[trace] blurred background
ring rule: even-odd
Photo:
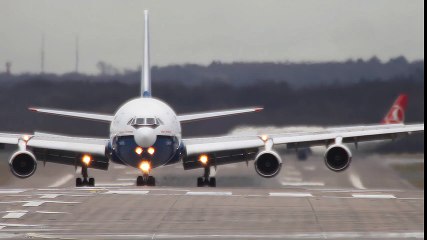
[[[225,134],[242,126],[256,127],[319,126],[361,124],[376,124],[382,119],[399,93],[408,93],[410,100],[406,122],[424,122],[424,1],[385,0],[369,1],[362,0],[298,1],[267,0],[199,1],[192,0],[176,1],[129,1],[98,0],[56,1],[0,0],[0,130],[8,132],[43,132],[90,136],[107,136],[109,126],[99,123],[37,115],[26,110],[32,106],[104,113],[112,113],[127,100],[138,96],[142,56],[143,10],[150,9],[154,96],[167,102],[179,113],[184,113],[261,105],[266,109],[260,113],[188,124],[183,127],[184,137]],[[424,153],[424,139],[421,135],[382,145],[375,151]]]

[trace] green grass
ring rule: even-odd
[[[407,180],[414,186],[420,189],[424,189],[424,163],[418,163],[414,164],[397,164],[392,167],[401,175],[401,176]]]

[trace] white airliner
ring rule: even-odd
[[[216,186],[216,179],[210,176],[211,167],[254,160],[256,172],[262,177],[269,178],[276,176],[282,168],[282,159],[274,148],[281,145],[291,148],[300,148],[318,146],[327,146],[325,157],[326,167],[337,172],[343,171],[349,167],[352,160],[352,154],[346,144],[357,144],[361,142],[392,139],[418,132],[424,132],[424,124],[405,125],[400,124],[342,127],[312,131],[278,133],[269,135],[228,136],[221,137],[189,139],[181,139],[181,125],[195,121],[258,111],[262,108],[254,108],[183,115],[178,115],[165,103],[152,97],[150,73],[148,14],[145,10],[145,27],[144,64],[142,73],[141,96],[124,104],[114,115],[106,115],[34,108],[29,109],[36,112],[103,122],[111,125],[109,138],[103,139],[74,137],[37,133],[31,135],[0,133],[0,144],[17,145],[18,149],[11,157],[9,161],[11,172],[19,178],[28,178],[36,172],[38,161],[56,163],[81,167],[83,178],[76,178],[76,186],[95,186],[95,179],[88,176],[88,168],[107,170],[110,162],[140,169],[142,176],[137,177],[136,185],[141,186],[146,185],[155,186],[155,178],[150,175],[154,169],[162,166],[181,163],[185,170],[201,168],[205,174],[197,179],[197,186]]]

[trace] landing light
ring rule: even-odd
[[[269,138],[269,136],[267,135],[262,135],[261,138],[262,141],[266,142]]]
[[[24,135],[22,138],[23,141],[28,142],[30,140],[30,136],[28,135]]]
[[[145,161],[143,161],[140,165],[139,167],[141,171],[145,173],[149,173],[150,169],[151,171],[151,166],[149,162]]]
[[[206,165],[207,164],[209,160],[207,155],[202,155],[199,157],[199,161],[204,165]]]
[[[150,148],[149,147],[147,151],[150,155],[154,155],[155,151],[155,148],[151,147]]]
[[[87,155],[84,155],[82,158],[82,162],[87,166],[89,166],[89,164],[90,164],[92,160],[91,156]]]
[[[135,154],[136,152],[139,156],[140,155],[143,153],[143,149],[141,147],[137,147],[135,150]]]

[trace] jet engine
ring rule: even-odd
[[[349,148],[346,146],[342,144],[336,144],[331,146],[326,150],[325,157],[325,163],[328,168],[333,171],[337,172],[341,172],[345,170],[350,166],[352,159],[352,154]]]
[[[282,160],[278,154],[276,152],[272,151],[265,151],[258,154],[255,160],[255,171],[261,176],[265,178],[270,178],[274,177],[280,172],[282,165]]]
[[[15,153],[14,153],[10,159],[9,162],[10,169],[13,175],[20,178],[27,178],[32,176],[35,172],[37,168],[37,163],[36,158],[33,153],[32,153],[28,151],[19,151]]]

